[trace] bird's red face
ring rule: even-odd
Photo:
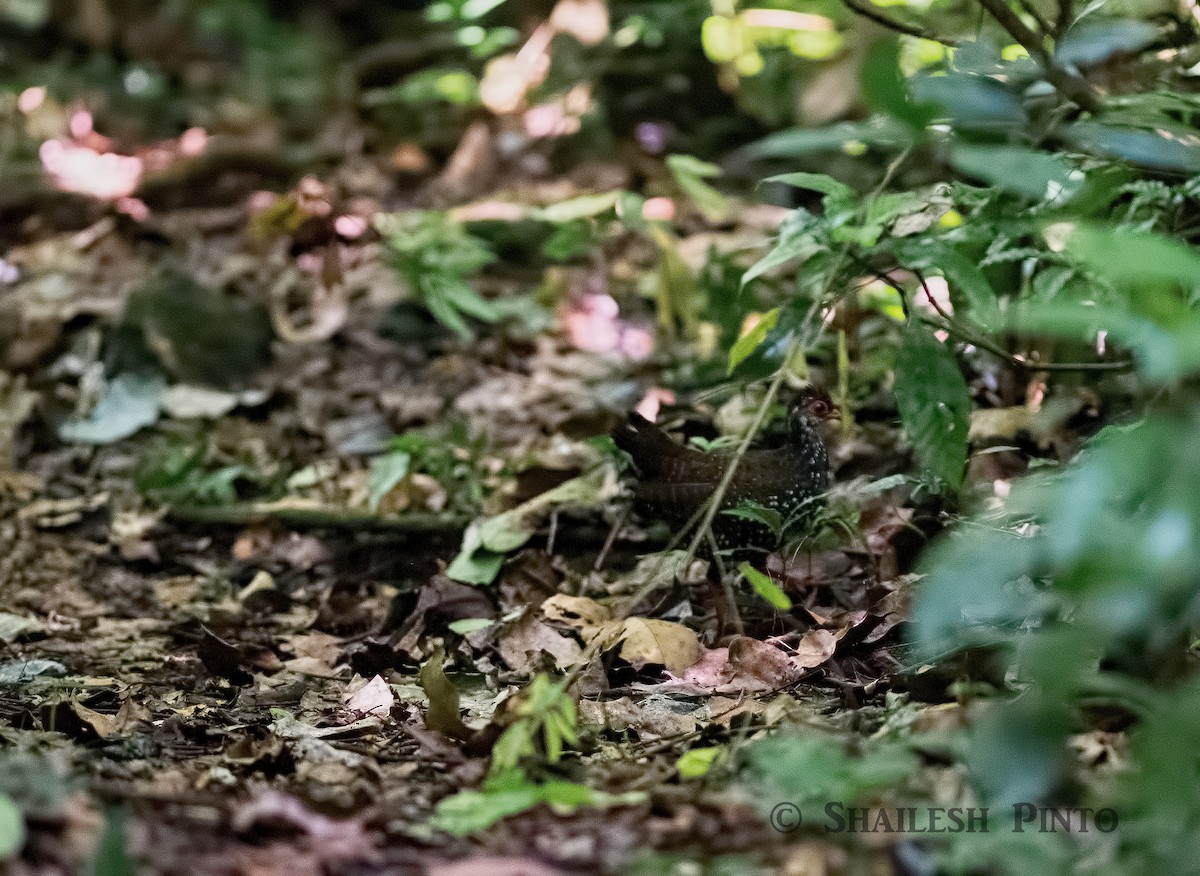
[[[813,432],[823,423],[841,421],[841,412],[824,389],[810,388],[801,396],[790,410],[788,420],[788,430],[793,440],[801,440],[804,436]]]
[[[841,417],[840,409],[835,405],[827,393],[819,391],[808,398],[803,407],[807,415],[814,420],[821,421],[840,421]]]

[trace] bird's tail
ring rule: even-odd
[[[682,449],[680,445],[673,441],[661,428],[635,412],[630,412],[627,421],[615,430],[612,435],[614,442],[618,448],[628,453],[643,476],[654,477],[660,474],[665,463],[679,454]]]

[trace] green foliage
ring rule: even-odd
[[[493,749],[490,775],[496,776],[516,769],[529,759],[540,755],[546,763],[555,764],[561,757],[565,746],[578,744],[576,707],[574,701],[566,691],[566,682],[552,682],[547,675],[538,675],[520,695],[516,718],[498,739]]]
[[[774,581],[768,576],[756,569],[747,562],[743,562],[738,569],[739,573],[744,576],[758,595],[772,607],[780,611],[789,611],[792,607],[792,601]]]
[[[376,216],[374,221],[387,246],[386,257],[438,321],[467,341],[475,335],[468,318],[495,323],[501,317],[494,306],[483,298],[468,284],[467,279],[494,260],[495,256],[482,241],[467,232],[444,213],[413,211]]]
[[[747,332],[736,341],[730,350],[728,360],[728,372],[732,373],[735,368],[760,346],[777,323],[779,316],[779,309],[775,308],[762,315],[751,330]]]
[[[372,459],[368,479],[368,500],[370,508],[377,509],[383,498],[406,478],[416,473],[426,474],[436,480],[448,494],[447,509],[465,516],[476,514],[487,492],[479,462],[486,446],[484,438],[471,438],[462,423],[452,423],[448,428],[406,432],[390,439],[384,452]]]
[[[708,775],[714,764],[726,750],[720,747],[710,746],[690,749],[679,758],[676,765],[677,770],[682,778],[700,778]]]
[[[720,175],[720,168],[713,164],[702,161],[690,155],[669,155],[665,161],[680,188],[687,194],[706,217],[713,221],[721,221],[729,215],[730,207],[728,199],[705,181]]]
[[[841,741],[830,735],[815,732],[804,736],[780,736],[758,740],[744,749],[741,779],[753,794],[754,805],[767,818],[778,804],[794,804],[805,827],[816,829],[836,827],[826,811],[827,804],[834,802],[845,806],[864,805],[882,790],[897,787],[916,770],[916,757],[905,747],[891,742],[879,742],[857,756],[849,752]]]
[[[7,796],[0,793],[0,861],[6,861],[17,855],[25,843],[26,833],[24,818],[18,806]]]
[[[906,328],[896,361],[896,400],[906,432],[923,467],[955,490],[961,484],[967,453],[968,420],[971,407],[970,393],[951,349],[936,339],[926,327],[911,320]]]
[[[104,824],[90,870],[91,876],[136,876],[138,867],[129,850],[126,823],[128,819],[128,811],[118,806],[105,811]]]
[[[478,104],[478,82],[469,72],[452,69],[426,69],[411,75],[389,89],[372,92],[368,105],[380,105],[392,100],[416,106],[443,101],[454,105],[469,106]]]
[[[166,388],[165,380],[157,372],[127,372],[116,375],[106,386],[104,393],[86,417],[73,417],[61,423],[58,432],[62,440],[91,444],[108,444],[130,437],[143,428],[157,422],[160,415],[161,400]]]
[[[1200,258],[1195,249],[1200,189],[1191,175],[1200,167],[1200,106],[1194,96],[1146,82],[1143,92],[1106,96],[1083,118],[1044,79],[1035,60],[972,41],[905,79],[899,72],[905,53],[886,40],[867,53],[862,88],[874,117],[825,129],[781,131],[756,144],[751,154],[809,167],[816,151],[895,155],[881,186],[865,196],[842,180],[806,169],[774,175],[770,181],[820,193],[821,206],[796,208],[781,226],[773,247],[744,278],[795,276],[779,300],[776,333],[810,339],[808,315],[841,299],[863,276],[888,292],[858,296],[874,309],[860,333],[864,361],[894,349],[895,396],[902,424],[923,469],[953,491],[962,485],[972,401],[968,378],[1040,354],[1081,365],[1065,383],[1090,383],[1130,424],[1107,426],[1067,466],[1041,469],[1015,482],[1004,504],[961,521],[921,558],[922,584],[914,615],[916,645],[926,661],[960,649],[985,647],[1016,682],[1017,695],[981,709],[958,753],[981,800],[996,805],[1035,800],[1126,806],[1138,815],[1122,828],[1109,862],[1119,872],[1195,872],[1166,849],[1196,849],[1200,835],[1195,806],[1160,789],[1195,785],[1197,742],[1178,716],[1196,704],[1187,656],[1200,626],[1200,502],[1200,395]],[[1066,739],[1081,728],[1080,705],[1098,696],[1141,721],[1132,753],[1136,765],[1114,786],[1081,794],[1070,786]],[[1057,873],[1087,850],[1071,839],[1000,831],[952,838],[939,860],[949,872]],[[833,782],[847,759],[835,744],[800,744],[801,763],[781,768],[784,747],[760,757],[762,773],[805,777],[784,799],[822,802],[854,795],[865,787]],[[1057,42],[1060,61],[1086,64],[1144,49],[1154,37],[1145,22],[1091,15]],[[1119,382],[1089,380],[1087,368],[1118,370],[1131,365]],[[950,297],[935,304],[930,281],[937,276]],[[929,175],[948,171],[959,178],[929,186]],[[1188,779],[1168,778],[1169,762]]]
[[[537,783],[529,781],[518,769],[490,777],[480,790],[460,792],[441,801],[431,822],[433,827],[455,835],[463,836],[486,828],[502,819],[544,804],[560,815],[570,815],[582,807],[600,807],[635,804],[645,799],[644,793],[634,792],[615,795],[593,790],[583,785],[567,781],[555,780]]]
[[[496,578],[507,554],[525,544],[533,535],[551,509],[563,506],[596,507],[616,496],[619,490],[616,482],[614,465],[604,464],[587,473],[571,479],[501,514],[472,522],[465,533],[459,553],[447,568],[446,574],[454,580],[474,584],[489,584]]]
[[[204,448],[197,445],[165,444],[141,460],[134,474],[135,484],[141,493],[157,502],[168,504],[197,505],[219,505],[233,503],[237,498],[236,482],[247,475],[246,467],[238,464],[212,467],[207,460]]]
[[[458,835],[465,835],[485,828],[504,818],[545,803],[559,814],[569,814],[584,806],[630,805],[645,798],[638,792],[616,795],[596,791],[577,783],[555,779],[539,781],[530,778],[530,773],[545,765],[558,763],[566,746],[578,744],[576,705],[566,690],[567,681],[554,681],[540,673],[518,697],[514,719],[494,744],[488,777],[479,790],[462,791],[440,801],[431,824],[438,829]]]

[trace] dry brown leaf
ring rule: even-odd
[[[780,688],[792,683],[800,676],[802,668],[780,649],[770,644],[744,636],[739,636],[730,641],[728,648],[729,664],[737,671],[754,677],[775,688]]]
[[[353,691],[347,691],[344,701],[349,709],[361,715],[375,715],[381,717],[388,716],[396,698],[391,688],[379,675],[376,675]]]
[[[661,664],[669,672],[676,675],[681,674],[701,658],[703,651],[695,632],[679,624],[655,619],[630,618],[624,621],[615,639],[620,642],[619,656],[637,668],[650,664]]]
[[[589,640],[611,619],[611,612],[608,607],[591,598],[559,594],[555,594],[542,602],[540,609],[544,619],[552,623],[560,623],[572,629],[577,629]]]
[[[502,658],[514,671],[528,673],[536,671],[541,660],[540,656],[543,652],[553,657],[558,668],[565,669],[574,666],[579,660],[582,650],[577,641],[562,634],[530,614],[526,614],[504,631],[497,641],[497,650]]]
[[[832,632],[822,629],[817,629],[805,633],[797,645],[792,661],[797,667],[804,669],[816,667],[824,663],[833,655],[838,637]]]

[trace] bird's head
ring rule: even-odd
[[[841,420],[841,411],[826,391],[818,387],[810,386],[801,391],[789,410],[788,423],[788,434],[794,439],[815,428],[821,423]]]

